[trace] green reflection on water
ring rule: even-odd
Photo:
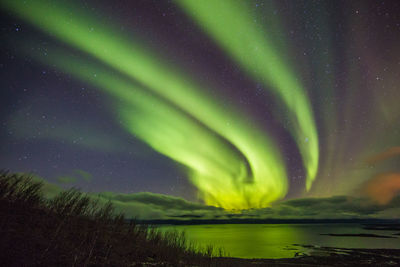
[[[171,226],[161,226],[160,230],[172,230],[185,231],[187,238],[200,246],[212,245],[217,248],[222,247],[231,257],[250,258],[289,258],[294,257],[296,252],[304,252],[309,255],[318,254],[319,252],[313,249],[294,245],[294,244],[305,245],[333,247],[354,248],[396,248],[400,247],[400,238],[394,238],[387,239],[383,238],[347,237],[334,237],[320,234],[326,234],[330,233],[339,234],[354,234],[363,233],[387,235],[393,235],[392,231],[381,231],[377,232],[363,229],[360,224],[224,224],[220,225],[193,225]]]
[[[300,228],[289,225],[255,225],[237,224],[235,225],[204,225],[182,226],[163,226],[162,229],[169,230],[173,229],[184,230],[189,240],[204,246],[210,244],[217,248],[222,247],[231,257],[250,258],[280,258],[293,257],[297,250],[288,250],[286,244],[293,244],[292,241],[304,239],[303,233]]]

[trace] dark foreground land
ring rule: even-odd
[[[155,228],[127,221],[122,214],[116,214],[111,203],[102,203],[97,200],[74,189],[65,191],[51,199],[45,199],[42,192],[43,184],[34,181],[25,175],[11,174],[0,172],[0,266],[111,266],[160,265],[173,266],[195,264],[201,266],[209,264],[214,255],[223,255],[222,251],[216,251],[211,247],[200,248],[188,242],[183,233],[173,232],[162,233]]]
[[[311,255],[300,255],[297,257],[289,259],[255,259],[251,260],[232,258],[220,258],[215,261],[217,267],[221,264],[223,266],[400,266],[400,250],[392,249],[349,249],[326,247],[321,248],[315,248],[315,252]]]
[[[1,171],[0,176],[0,266],[340,266],[391,266],[400,265],[400,250],[376,249],[349,249],[300,246],[308,250],[307,254],[300,254],[291,259],[243,259],[224,257],[224,252],[210,247],[201,248],[188,242],[183,233],[173,232],[160,233],[157,229],[127,221],[122,214],[115,214],[111,203],[100,203],[94,199],[76,190],[72,189],[61,193],[52,199],[45,199],[42,193],[42,184],[34,181],[25,175],[9,174]]]

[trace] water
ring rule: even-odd
[[[308,249],[294,244],[305,245],[350,248],[396,248],[400,249],[400,236],[392,235],[400,231],[382,230],[368,230],[362,229],[362,225],[358,224],[223,224],[219,225],[191,225],[169,226],[160,226],[161,231],[175,229],[179,231],[185,231],[187,238],[197,244],[205,246],[210,245],[217,247],[222,247],[231,257],[250,258],[287,258],[294,257],[296,252],[307,252]],[[397,238],[355,237],[343,237],[320,235],[329,233],[336,234],[358,234],[360,233],[392,236]]]

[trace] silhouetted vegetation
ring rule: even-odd
[[[188,265],[210,265],[214,255],[217,254],[212,247],[200,248],[188,242],[183,232],[167,232],[163,233],[153,227],[137,224],[133,221],[127,221],[122,214],[116,214],[111,203],[101,203],[97,200],[75,189],[65,190],[52,199],[46,199],[42,193],[43,184],[35,181],[27,175],[12,174],[2,171],[0,175],[0,262],[5,266],[66,266],[93,266],[104,265],[108,266],[163,265],[167,266]],[[223,256],[221,250],[218,256]]]
[[[211,246],[200,248],[188,242],[183,232],[161,232],[153,227],[126,220],[123,215],[115,213],[112,203],[104,203],[75,189],[64,191],[51,199],[45,198],[42,191],[43,184],[35,181],[27,175],[15,174],[0,171],[0,266],[255,266],[285,266],[289,265],[306,266],[390,266],[399,264],[400,250],[390,249],[355,249],[320,247],[308,247],[324,252],[325,256],[317,256],[300,255],[290,259],[244,259],[224,257],[222,250],[217,251]]]

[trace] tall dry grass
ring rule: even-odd
[[[175,231],[161,232],[157,228],[146,225],[139,225],[132,221],[126,220],[123,214],[116,214],[111,203],[102,203],[90,196],[76,189],[72,189],[62,192],[52,199],[46,199],[42,193],[43,184],[24,174],[11,174],[1,170],[0,175],[0,261],[7,266],[13,265],[26,266],[111,266],[158,265],[172,266],[201,265],[212,265],[213,256],[224,256],[224,252],[215,250],[212,246],[201,248],[188,241],[184,233]]]

